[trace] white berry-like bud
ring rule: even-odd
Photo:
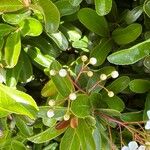
[[[114,71],[112,72],[111,73],[111,77],[113,78],[117,78],[119,75],[118,71]]]
[[[91,58],[90,59],[89,63],[93,65],[95,65],[97,63],[97,59],[93,57]]]
[[[86,55],[82,55],[84,56],[81,56],[81,60],[84,62],[85,62],[89,59],[88,58]]]
[[[92,77],[93,76],[93,72],[92,71],[88,71],[87,74],[88,77]]]
[[[70,119],[70,115],[69,114],[65,114],[64,116],[64,120],[67,121]]]
[[[107,79],[107,75],[105,74],[101,74],[100,77],[101,80],[103,81]]]
[[[50,104],[48,105],[52,107],[55,106],[55,100],[51,99],[53,100],[49,100],[48,104]]]
[[[55,76],[56,74],[56,72],[53,68],[51,71],[50,69],[50,74],[51,76]]]
[[[109,97],[113,97],[114,96],[114,92],[110,91],[109,90],[108,95]]]
[[[75,100],[77,97],[78,96],[74,93],[71,93],[69,96],[70,101],[71,100]]]
[[[53,110],[51,108],[48,112],[47,110],[47,117],[50,118],[51,118],[55,115]]]
[[[61,77],[65,77],[67,75],[67,71],[65,69],[61,69],[59,70],[59,74]]]

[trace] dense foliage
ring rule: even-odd
[[[150,62],[150,0],[83,0],[14,0],[0,0],[0,149],[5,150],[73,150],[138,150],[150,149]]]

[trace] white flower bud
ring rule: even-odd
[[[101,74],[100,77],[101,80],[103,81],[107,79],[107,75],[105,74]]]
[[[70,119],[70,115],[69,114],[65,114],[64,116],[64,120],[67,121]]]
[[[77,97],[78,96],[74,93],[71,93],[69,96],[70,101],[71,100],[75,100]]]
[[[92,77],[93,76],[93,72],[92,71],[88,71],[87,74],[88,77]]]
[[[150,121],[149,119],[146,123],[145,128],[146,130],[150,130]]]
[[[50,69],[50,74],[51,76],[55,76],[56,74],[56,72],[53,68],[51,71]]]
[[[88,59],[89,58],[85,55],[81,56],[81,58],[82,62],[86,62]]]
[[[47,110],[47,117],[50,118],[51,118],[55,115],[53,110],[51,108],[48,112]]]
[[[118,71],[114,71],[112,72],[111,73],[111,77],[113,78],[117,78],[119,75]]]
[[[114,96],[114,92],[110,91],[109,90],[108,95],[109,97],[113,97]]]
[[[65,69],[61,69],[59,70],[59,74],[61,77],[65,77],[67,75],[67,71]]]
[[[90,59],[89,63],[93,65],[95,65],[97,63],[97,59],[93,57],[91,58]]]
[[[48,105],[52,107],[55,106],[55,100],[51,99],[53,100],[49,100],[48,104],[50,104]]]

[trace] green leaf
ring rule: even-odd
[[[21,49],[21,45],[20,32],[16,31],[18,32],[14,32],[9,35],[6,41],[5,48],[5,61],[7,65],[7,68],[12,68],[17,64],[19,57]]]
[[[55,4],[57,7],[59,11],[61,16],[64,16],[73,14],[79,10],[79,6],[74,6],[70,4],[68,0],[60,0],[62,1],[57,1]]]
[[[81,94],[79,96],[78,94],[76,100],[72,102],[71,107],[71,109],[74,115],[80,118],[84,118],[90,115],[91,111],[91,106],[90,101],[87,95]]]
[[[15,28],[7,24],[5,24],[1,23],[0,26],[0,37],[6,36],[7,35],[11,32],[15,30]]]
[[[69,1],[72,6],[76,6],[81,5],[79,4],[83,1],[81,0],[69,0]]]
[[[144,11],[148,16],[149,18],[150,16],[150,0],[145,0],[143,7]]]
[[[97,111],[103,114],[105,114],[111,116],[120,116],[122,114],[120,112],[114,109],[96,109]]]
[[[22,35],[25,36],[38,36],[42,33],[43,29],[42,25],[37,19],[33,18],[29,17],[31,18],[28,18],[20,22],[19,24],[21,32]]]
[[[76,134],[78,135],[80,141],[81,147],[82,150],[95,150],[96,148],[96,147],[92,133],[92,131],[90,127],[86,122],[84,119],[80,119],[79,121],[79,125],[78,126],[75,130],[76,130]]]
[[[28,139],[28,140],[33,142],[34,143],[38,143],[38,144],[47,142],[55,138],[61,134],[66,130],[66,128],[59,130],[55,129],[55,127],[51,127],[53,128],[50,128],[46,130],[45,131],[35,135],[29,138]]]
[[[33,108],[37,109],[38,111],[38,107],[32,97],[25,93],[14,89],[6,86],[0,83],[0,109],[2,109],[8,112],[13,113],[19,114],[26,115],[33,119],[34,117],[31,111],[31,109],[29,110],[30,109],[26,106],[30,106],[33,107],[32,109],[33,111]]]
[[[26,150],[26,148],[24,144],[23,143],[16,140],[13,140],[11,143],[11,149],[13,150],[17,150],[15,149],[20,150]]]
[[[139,112],[132,112],[120,114],[122,115],[120,117],[122,121],[127,122],[137,122],[142,120],[143,112],[141,111],[137,111]]]
[[[0,108],[0,118],[2,118],[8,116],[10,113]]]
[[[132,91],[136,93],[144,93],[150,90],[150,81],[149,80],[139,79],[134,79],[136,80],[132,80],[129,84],[129,86],[131,90]]]
[[[26,7],[22,4],[24,3],[19,0],[0,0],[0,12],[11,12],[16,11],[23,8],[24,7]]]
[[[103,16],[107,14],[111,11],[112,5],[112,0],[95,0],[95,5],[96,11],[98,15]]]
[[[96,147],[96,149],[94,150],[101,150],[101,146],[102,142],[101,138],[101,134],[98,129],[99,128],[95,128],[93,135]]]
[[[74,91],[74,87],[72,82],[68,76],[64,77],[60,77],[59,74],[54,75],[56,76],[51,76],[51,78],[53,82],[55,85],[55,86],[60,94],[64,97],[68,97],[70,94],[71,93]],[[62,68],[61,64],[57,61],[53,61],[50,67],[50,70],[56,70],[56,72],[59,72],[60,68],[61,70]]]
[[[111,41],[106,39],[102,39],[99,44],[95,46],[93,50],[91,51],[90,56],[91,57],[95,57],[97,60],[96,66],[98,66],[104,63],[105,60],[109,52],[111,51],[112,47],[112,42]]]
[[[136,7],[130,11],[131,10],[128,11],[126,15],[125,20],[127,24],[130,24],[136,21],[141,15],[143,11],[143,10],[142,6],[138,6]]]
[[[42,14],[43,14],[45,23],[45,29],[47,33],[52,33],[56,32],[59,26],[60,20],[60,16],[59,12],[57,8],[52,1],[48,0],[38,0],[37,5],[38,3],[37,8]]]
[[[114,53],[108,56],[107,58],[109,62],[117,65],[126,65],[133,64],[145,57],[149,55],[150,51],[149,46],[150,48],[150,39],[148,40],[147,40],[136,45],[128,49],[125,49]]]
[[[93,32],[103,37],[107,37],[109,32],[108,25],[106,19],[103,17],[98,15],[93,9],[87,8],[82,8],[84,9],[80,9],[80,11],[78,13],[78,17],[80,22],[87,28]]]
[[[143,114],[143,120],[148,120],[149,119],[147,115],[147,111],[150,110],[150,91],[147,95],[145,103],[145,106]]]
[[[60,150],[80,150],[80,142],[76,133],[75,129],[69,128],[68,128],[61,140],[60,146]],[[69,138],[69,143],[68,141]]]
[[[116,43],[120,45],[127,44],[134,41],[139,37],[142,32],[142,27],[141,25],[137,23],[134,23],[130,25],[125,28],[119,28],[115,29],[112,33],[112,37]]]
[[[19,24],[19,22],[25,19],[30,16],[31,12],[30,10],[26,11],[22,11],[18,13],[7,13],[2,15],[3,20],[8,23],[11,24],[15,24],[13,25],[18,24]]]

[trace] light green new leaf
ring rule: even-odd
[[[11,143],[11,149],[13,150],[17,150],[15,149],[20,150],[26,150],[26,149],[25,145],[21,142],[17,140],[13,140]]]
[[[53,139],[63,133],[66,129],[66,128],[59,130],[55,129],[55,127],[51,127],[53,128],[49,128],[43,132],[40,133],[35,135],[36,136],[33,136],[29,138],[28,139],[28,140],[33,142],[34,143],[39,143],[37,144],[42,143],[44,143],[49,141]]]
[[[136,45],[128,49],[125,49],[114,53],[108,56],[107,58],[109,62],[117,65],[126,65],[133,64],[145,57],[149,55],[150,51],[149,46],[150,48],[150,39],[148,40],[147,40]]]
[[[21,45],[20,32],[18,31],[11,33],[8,37],[6,41],[5,48],[4,47],[5,55],[5,61],[7,65],[8,68],[12,68],[17,64],[19,57],[21,49]]]
[[[6,86],[0,83],[0,109],[2,109],[8,112],[13,113],[24,115],[26,115],[30,117],[30,118],[34,118],[34,117],[31,110],[28,109],[30,108],[26,106],[34,107],[30,109],[34,110],[33,109],[33,108],[38,110],[38,107],[32,97],[25,93],[14,89]]]
[[[150,16],[150,0],[145,0],[143,7],[144,11],[148,16],[149,18]]]
[[[57,8],[51,0],[38,0],[37,5],[37,7],[36,8],[43,14],[45,23],[45,28],[47,33],[52,33],[56,32],[59,26],[60,20],[60,14]]]
[[[80,150],[80,142],[75,130],[76,129],[68,128],[61,140],[60,146],[60,150]],[[68,141],[69,138],[69,143]]]
[[[99,16],[93,9],[88,8],[85,8],[81,9],[78,13],[78,17],[80,22],[87,28],[93,32],[103,37],[107,37],[109,32],[108,25],[106,20],[103,16]]]
[[[94,46],[94,48],[91,52],[90,57],[95,57],[97,60],[96,66],[98,66],[102,64],[105,60],[108,54],[111,50],[112,46],[112,42],[111,41],[106,39],[102,39],[98,45],[97,44],[95,48]]]
[[[129,86],[131,90],[132,91],[136,93],[144,93],[150,90],[150,81],[149,80],[139,79],[134,79],[136,80],[132,80],[129,84]]]
[[[71,109],[74,115],[80,118],[84,118],[90,115],[91,111],[91,106],[90,101],[87,95],[81,94],[77,96],[76,100],[72,102],[71,107]]]
[[[81,5],[79,4],[83,1],[81,0],[69,0],[69,1],[72,6],[76,6]]]
[[[5,24],[1,23],[0,26],[0,37],[6,36],[7,35],[11,32],[15,30],[15,28],[7,24]]]
[[[21,32],[22,35],[25,36],[38,36],[42,33],[43,29],[42,25],[37,19],[29,17],[29,18],[26,19],[20,22],[19,24]]]
[[[119,28],[115,29],[112,33],[112,37],[116,43],[120,45],[127,44],[136,40],[140,35],[142,31],[142,26],[140,24],[136,23],[135,23],[133,24],[132,24],[128,26],[125,28]]]
[[[98,15],[103,16],[107,14],[111,11],[112,5],[112,0],[95,0],[95,5],[96,11]]]
[[[16,11],[23,8],[24,7],[26,7],[22,4],[24,3],[19,0],[0,0],[0,12],[11,12]]]
[[[77,128],[75,129],[80,141],[81,146],[81,150],[95,150],[96,148],[95,142],[93,136],[91,128],[84,119],[80,119],[79,122],[79,124]]]

